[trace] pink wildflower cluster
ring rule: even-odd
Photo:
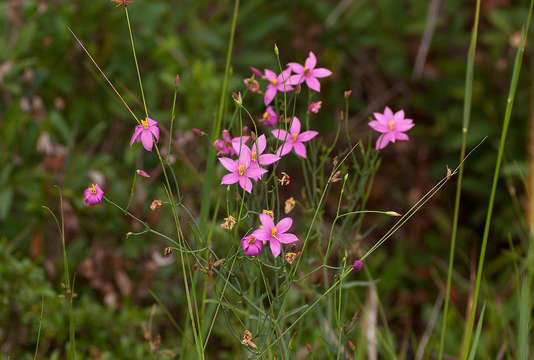
[[[264,245],[268,242],[272,253],[274,257],[278,257],[281,252],[281,244],[290,244],[298,241],[297,236],[288,232],[292,225],[293,221],[289,216],[282,219],[275,225],[272,217],[266,214],[260,214],[259,218],[261,226],[249,235],[242,238],[241,243],[245,255],[250,256],[256,256],[260,254]]]

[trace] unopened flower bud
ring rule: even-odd
[[[279,51],[277,46],[275,42],[274,47],[275,56],[276,55],[278,56],[279,55]]]
[[[234,101],[238,107],[241,107],[242,105],[242,97],[240,92],[237,93],[233,92],[232,95]]]
[[[352,93],[352,90],[347,90],[345,91],[344,92],[344,98],[347,99],[349,98]]]
[[[180,82],[180,78],[178,74],[177,74],[175,78],[174,83],[175,87],[178,87]]]
[[[353,264],[353,268],[356,272],[360,272],[363,268],[364,264],[361,260],[355,260]]]

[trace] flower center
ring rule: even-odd
[[[264,112],[263,117],[263,119],[268,119],[269,117],[269,116],[268,112]]]
[[[148,123],[147,119],[143,120],[142,119],[141,123],[145,129],[148,129],[149,125],[148,127]]]
[[[298,134],[292,134],[292,141],[295,142],[297,141]]]
[[[271,231],[272,235],[272,236],[276,238],[277,231],[276,227],[273,227]]]
[[[257,161],[256,157],[257,159],[257,151],[256,153],[255,151],[251,153],[251,159],[254,163],[255,162]]]
[[[255,243],[256,241],[256,239],[254,237],[250,236],[249,240],[248,238],[248,243],[251,244]]]
[[[96,184],[92,184],[91,188],[91,192],[92,194],[96,194],[97,192],[95,185]]]
[[[277,79],[273,79],[272,78],[271,83],[276,86],[278,83]]]
[[[304,69],[304,74],[305,76],[309,76],[310,74],[310,70],[309,68],[305,66]]]
[[[243,165],[239,165],[238,168],[238,172],[240,176],[243,176],[244,174],[244,169]]]
[[[389,128],[392,132],[394,129],[394,121],[390,121],[389,124]]]

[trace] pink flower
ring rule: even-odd
[[[378,132],[382,133],[377,140],[376,145],[376,149],[384,149],[390,141],[394,143],[397,140],[409,140],[409,136],[404,133],[414,127],[413,120],[404,118],[404,111],[400,110],[394,114],[390,108],[386,106],[384,113],[374,113],[375,120],[369,122],[369,126]]]
[[[317,114],[319,111],[322,105],[322,101],[317,101],[319,102],[314,102],[309,105],[308,110],[309,113]]]
[[[315,91],[320,92],[320,84],[317,78],[321,78],[326,77],[331,75],[333,73],[331,71],[325,68],[315,68],[317,62],[314,53],[310,51],[308,57],[305,61],[304,67],[297,63],[289,63],[288,65],[292,71],[297,75],[291,75],[290,84],[295,85],[302,83],[306,81],[307,86],[311,89]]]
[[[98,184],[92,184],[91,187],[87,188],[84,192],[84,201],[87,205],[91,206],[96,205],[101,203],[103,198],[104,192]]]
[[[136,173],[139,175],[146,178],[148,178],[151,176],[148,173],[143,170],[139,169],[138,170],[137,168]]]
[[[273,107],[269,106],[264,113],[261,120],[260,120],[264,125],[269,127],[273,127],[277,125],[277,118],[276,114],[272,108]]]
[[[197,128],[192,128],[192,130],[195,134],[199,136],[203,136],[207,134],[201,130]]]
[[[251,236],[258,240],[260,240],[264,242],[269,241],[271,252],[276,257],[281,253],[281,247],[280,243],[289,244],[298,241],[298,238],[294,234],[286,233],[292,225],[292,218],[288,217],[282,219],[275,225],[272,218],[266,214],[260,214],[259,217],[263,227],[254,231]]]
[[[299,119],[296,117],[294,117],[290,127],[290,132],[288,133],[284,130],[277,129],[272,131],[273,135],[280,140],[284,141],[284,142],[277,151],[276,154],[280,156],[284,156],[290,152],[293,148],[297,155],[303,158],[306,158],[306,149],[303,143],[308,141],[314,138],[318,133],[317,131],[305,131],[300,134],[301,125]]]
[[[278,91],[283,92],[289,91],[293,90],[293,89],[289,82],[291,71],[288,67],[288,69],[284,70],[281,74],[277,76],[274,72],[268,69],[265,70],[265,76],[269,83],[266,88],[264,99],[264,103],[266,106],[270,104]]]
[[[353,268],[356,272],[360,272],[363,268],[364,267],[364,263],[360,260],[355,260],[353,264]]]
[[[157,121],[147,117],[146,119],[141,121],[141,125],[137,125],[131,138],[130,142],[130,146],[132,146],[134,142],[142,142],[143,147],[148,151],[152,151],[153,143],[154,142],[153,138],[154,136],[156,144],[159,140],[159,135],[160,135]]]
[[[251,235],[248,236],[246,236],[241,239],[241,243],[243,251],[247,256],[256,256],[262,253],[263,242],[258,240]]]
[[[262,166],[267,166],[272,164],[281,159],[279,156],[272,154],[262,154],[265,150],[267,142],[264,134],[263,134],[255,140],[253,144],[251,149],[245,145],[241,145],[244,147],[250,152],[250,163],[249,168],[259,168]],[[239,143],[233,143],[234,152],[239,153]],[[261,174],[259,177],[249,176],[255,180],[259,180],[261,178]]]
[[[245,144],[249,138],[248,136],[239,137],[231,138],[230,132],[227,130],[223,130],[222,135],[222,139],[215,140],[214,145],[218,151],[217,155],[229,154],[227,155],[235,155],[236,153],[232,147],[232,143]]]
[[[231,173],[223,176],[220,184],[229,185],[239,182],[240,187],[251,194],[252,186],[251,178],[255,180],[260,178],[268,171],[259,167],[251,167],[251,152],[247,145],[241,145],[240,151],[240,155],[238,160],[234,160],[224,157],[219,158],[220,163]]]

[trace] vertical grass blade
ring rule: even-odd
[[[477,350],[482,328],[484,316],[486,305],[484,305],[481,312],[479,320],[477,326],[474,339],[473,344],[468,360],[474,360]]]
[[[498,151],[489,201],[482,242],[477,271],[473,301],[473,305],[471,309],[467,325],[462,359],[466,360],[468,355],[471,341],[474,319],[476,312],[484,263],[485,255],[491,222],[496,192],[506,140],[507,133],[509,125],[521,67],[523,55],[526,44],[527,35],[530,24],[534,0],[531,0],[526,24],[522,30],[520,43],[518,47],[515,59],[507,103]]]
[[[462,185],[464,167],[463,162],[466,152],[467,136],[469,127],[471,110],[473,77],[474,69],[474,62],[476,50],[480,9],[480,0],[477,0],[476,5],[475,15],[470,46],[468,52],[467,66],[466,70],[464,104],[460,158],[460,165],[456,190],[454,210],[449,259],[446,290],[443,313],[438,359],[442,360],[443,356],[445,336],[447,329],[448,310],[450,297],[450,292],[452,276],[452,271],[454,263],[455,249],[459,216]]]
[[[519,294],[519,321],[518,334],[519,360],[529,360],[529,333],[531,313],[530,306],[531,299],[530,292],[530,283],[525,279],[523,279]]]
[[[215,149],[212,145],[218,136],[221,130],[222,120],[224,112],[230,69],[230,65],[236,26],[239,7],[239,0],[235,0],[228,46],[226,59],[225,70],[221,93],[217,118],[212,128],[211,137],[207,160],[206,170],[202,192],[200,218],[200,229],[202,234],[206,235],[206,227],[211,201],[211,194],[213,182],[216,156]]]

